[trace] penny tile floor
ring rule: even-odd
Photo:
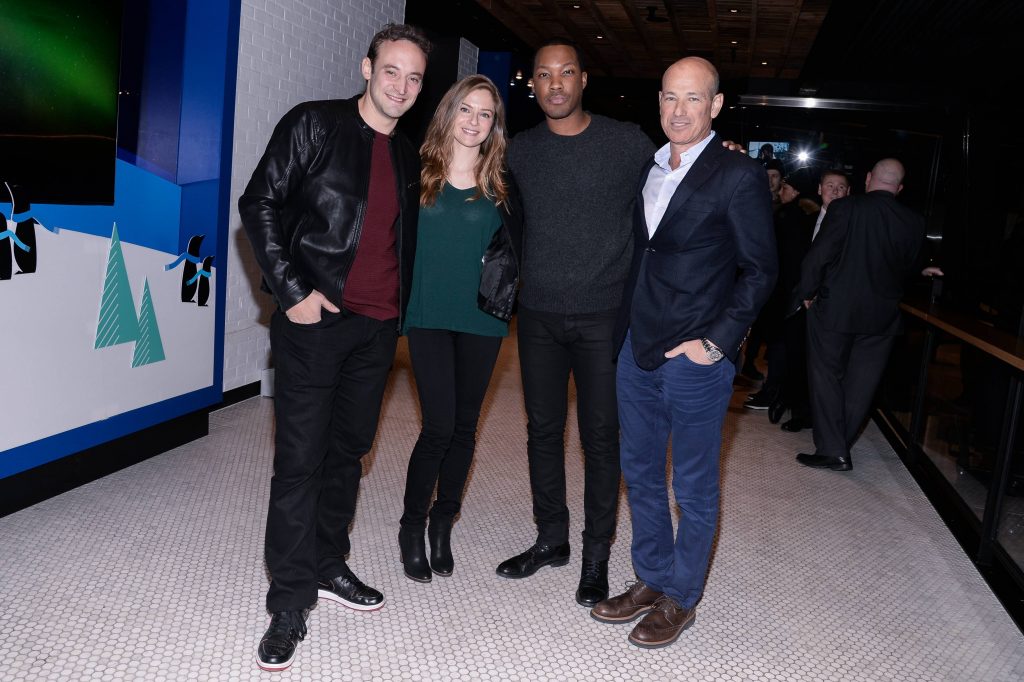
[[[289,671],[262,673],[254,663],[255,648],[268,620],[262,607],[267,581],[262,555],[265,516],[272,465],[272,400],[258,397],[212,413],[208,436],[0,520],[0,680],[329,680],[494,681],[583,680],[971,681],[1024,679],[1024,639],[876,428],[871,424],[855,447],[852,473],[819,471],[797,466],[793,454],[809,449],[810,433],[787,434],[741,404],[746,391],[737,390],[726,424],[721,519],[716,551],[695,624],[673,646],[649,652],[626,642],[630,626],[598,624],[572,598],[578,578],[582,503],[582,457],[572,411],[567,436],[567,471],[574,554],[571,563],[517,582],[495,576],[497,564],[534,541],[525,450],[525,424],[513,338],[505,341],[482,417],[476,460],[453,538],[456,566],[454,576],[419,585],[402,576],[396,539],[407,459],[418,432],[418,413],[405,344],[400,344],[374,451],[366,458],[349,564],[364,581],[384,591],[388,604],[378,612],[360,613],[324,601],[310,614],[309,633]],[[610,568],[613,593],[631,579],[629,509],[622,494]]]

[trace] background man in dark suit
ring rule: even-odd
[[[895,200],[903,186],[904,167],[897,159],[881,159],[866,176],[866,195],[835,199],[830,205],[820,231],[803,262],[802,275],[788,309],[808,308],[808,368],[811,397],[815,454],[799,454],[796,460],[807,466],[844,471],[853,469],[849,451],[865,418],[888,358],[894,337],[902,331],[902,320],[898,307],[908,276],[919,270],[926,232],[924,217]]]
[[[756,160],[724,150],[710,126],[723,105],[716,68],[704,59],[689,56],[670,67],[663,77],[660,103],[662,127],[669,141],[642,170],[634,223],[634,254],[617,326],[618,355],[617,380],[622,468],[628,487],[633,529],[632,559],[639,581],[624,594],[598,603],[591,615],[604,622],[627,622],[647,613],[628,638],[634,645],[650,648],[669,645],[693,622],[695,606],[702,593],[718,516],[721,431],[736,369],[734,363],[746,333],[771,291],[777,269],[770,196],[764,169]],[[671,514],[666,497],[666,448],[670,431],[673,438],[673,489],[682,514],[674,544]]]

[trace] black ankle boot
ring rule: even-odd
[[[450,538],[452,527],[452,519],[438,520],[432,519],[429,524],[427,533],[430,547],[430,569],[438,575],[446,577],[452,575],[454,564],[450,543]]]
[[[402,561],[405,575],[416,582],[430,582],[433,577],[427,560],[425,543],[422,531],[416,532],[402,528],[399,534],[399,543]]]
[[[608,560],[594,560],[584,559],[582,563],[581,575],[576,597],[577,603],[588,608],[592,608],[598,603],[608,598]]]

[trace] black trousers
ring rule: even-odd
[[[825,328],[813,306],[807,313],[808,365],[814,442],[817,454],[835,457],[847,457],[871,406],[876,390],[886,366],[892,345],[895,337],[837,332]]]
[[[765,341],[766,347],[765,353],[766,369],[766,377],[762,385],[761,390],[774,397],[778,396],[783,388],[787,371],[787,353],[785,339],[779,335]]]
[[[429,507],[430,520],[452,520],[460,512],[462,496],[474,453],[476,430],[482,404],[503,338],[445,330],[412,328],[408,333],[409,348],[422,414],[422,429],[409,461],[404,500],[404,512],[400,521],[402,527],[420,533],[425,529]],[[430,502],[436,484],[437,498],[431,508]]]
[[[807,364],[807,315],[804,309],[790,316],[784,322],[785,360],[785,375],[783,379],[780,396],[784,404],[791,408],[793,417],[800,419],[811,419],[810,413]]]
[[[620,474],[618,416],[616,400],[613,343],[615,314],[564,315],[531,311],[520,307],[518,318],[518,343],[528,425],[528,455],[534,514],[538,528],[538,543],[561,544],[569,540],[569,514],[566,501],[564,434],[567,416],[568,382],[571,371],[577,389],[578,424],[585,458],[583,557],[602,561],[608,558],[611,539],[615,530]]]
[[[325,311],[321,322],[303,326],[291,322],[279,311],[272,315],[270,341],[275,364],[275,456],[266,531],[266,560],[271,579],[266,608],[271,612],[309,608],[317,599],[316,577],[334,578],[341,573],[349,547],[348,530],[354,514],[361,473],[361,458],[372,448],[389,368],[393,361],[397,338],[396,320],[380,321],[349,313],[332,314]]]

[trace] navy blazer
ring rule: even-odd
[[[648,238],[642,191],[654,162],[652,158],[644,167],[639,181],[634,218],[634,249],[633,260],[617,322],[615,347],[620,348],[629,329],[635,359],[639,367],[651,371],[666,362],[665,352],[690,339],[706,337],[734,361],[752,323],[772,291],[777,275],[778,266],[768,179],[762,166],[747,155],[724,149],[717,133],[695,161],[675,192],[654,235]]]

